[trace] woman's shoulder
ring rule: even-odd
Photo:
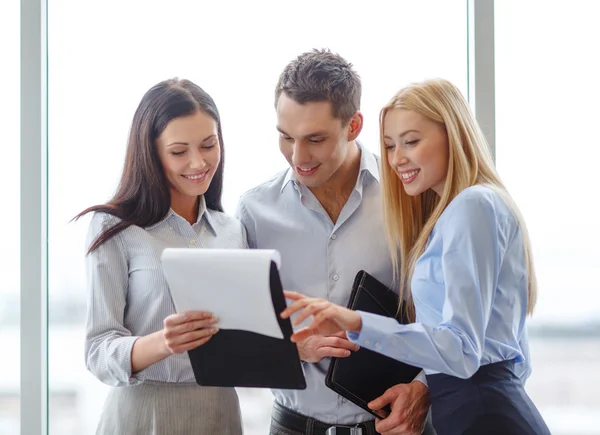
[[[109,213],[102,211],[97,211],[92,213],[92,216],[89,225],[89,232],[98,234],[119,223],[121,219]]]
[[[479,184],[467,188],[461,191],[450,203],[440,219],[443,223],[450,221],[454,223],[459,220],[463,223],[468,224],[468,222],[485,218],[496,221],[503,221],[507,219],[513,220],[512,213],[502,197],[509,194],[495,187]]]
[[[104,211],[96,211],[92,213],[91,223],[104,226],[111,226],[120,223],[121,219],[114,215]]]
[[[461,191],[450,204],[448,208],[460,208],[473,209],[492,208],[500,211],[508,209],[500,192],[499,189],[488,185],[479,184],[477,185],[471,186]]]

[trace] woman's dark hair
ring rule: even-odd
[[[219,164],[208,189],[204,195],[207,208],[223,212],[221,200],[223,183],[224,149],[219,112],[212,98],[200,87],[188,80],[170,79],[158,83],[145,93],[134,115],[129,135],[124,166],[117,192],[108,203],[89,207],[74,217],[74,221],[91,212],[104,212],[121,219],[118,223],[102,231],[89,247],[88,253],[92,252],[109,239],[132,225],[143,227],[151,226],[164,218],[168,212],[171,204],[170,187],[164,172],[157,149],[156,141],[171,120],[179,117],[191,115],[199,111],[206,113],[216,121],[221,157]]]

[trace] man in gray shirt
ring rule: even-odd
[[[379,159],[356,141],[364,122],[360,112],[361,82],[352,65],[338,55],[325,50],[315,50],[301,55],[286,66],[277,83],[275,101],[281,151],[291,167],[242,195],[236,214],[246,228],[250,248],[278,250],[282,256],[281,278],[285,289],[298,291],[313,297],[326,298],[340,305],[347,305],[355,276],[359,270],[365,270],[387,285],[392,286],[393,269],[383,229],[379,166]],[[325,434],[330,427],[336,427],[336,434],[350,433],[348,426],[360,428],[363,435],[376,433],[409,435],[422,433],[429,407],[425,377],[422,372],[412,383],[394,386],[372,405],[375,410],[391,404],[392,415],[376,423],[371,415],[325,386],[325,377],[332,357],[347,357],[358,348],[343,335],[330,337],[312,337],[298,345],[307,383],[307,390],[274,390],[275,398],[271,427],[271,435]]]

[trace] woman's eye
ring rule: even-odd
[[[419,141],[418,139],[414,139],[416,140],[407,141],[404,143],[408,146],[412,146],[416,145]]]
[[[172,152],[172,155],[177,156],[179,156],[185,153],[185,151],[178,151],[176,152]]]

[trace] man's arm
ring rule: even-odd
[[[244,198],[242,197],[238,202],[235,214],[235,218],[239,220],[244,228],[246,233],[248,247],[251,249],[257,249],[256,234],[256,226],[254,221],[248,212],[244,203]]]

